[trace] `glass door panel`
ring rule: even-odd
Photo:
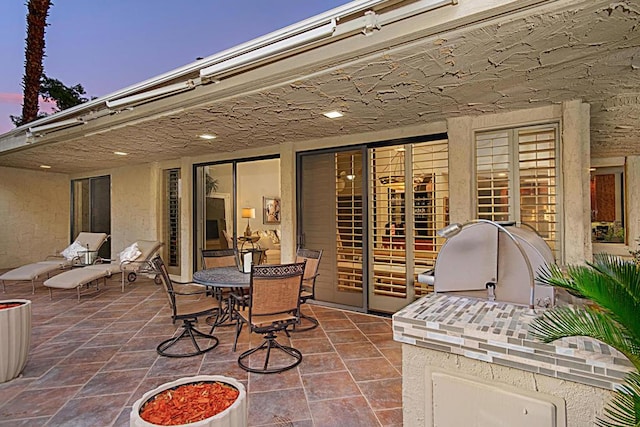
[[[406,236],[412,233],[411,221],[412,215],[406,208],[408,204],[406,188],[407,156],[410,160],[410,146],[400,145],[387,147],[373,148],[369,150],[372,178],[370,182],[370,218],[371,230],[370,253],[369,309],[377,311],[394,312],[412,301],[413,292],[408,292],[407,283],[412,269],[407,269],[407,258],[413,247],[406,245]],[[406,155],[409,148],[409,156]]]
[[[299,202],[298,222],[299,228],[298,242],[303,247],[323,250],[323,255],[316,284],[316,300],[357,309],[364,310],[363,275],[363,204],[362,190],[363,184],[362,153],[361,149],[343,152],[318,154],[308,154],[301,156],[299,170],[301,175],[298,198]]]
[[[433,291],[432,287],[417,281],[417,275],[434,267],[437,254],[443,241],[437,239],[436,231],[449,224],[448,144],[446,140],[438,140],[413,145],[412,150],[413,199],[414,225],[413,277],[414,289],[414,297],[418,298]]]
[[[196,168],[196,234],[197,252],[193,255],[198,270],[202,268],[201,263],[201,249],[221,249],[233,247],[234,216],[233,211],[233,167],[231,163],[202,166]]]
[[[110,176],[102,176],[76,180],[72,180],[72,189],[71,242],[81,232],[91,232],[111,234],[110,199]],[[101,247],[97,255],[108,260],[111,256],[111,242],[109,238]]]
[[[433,268],[439,247],[435,231],[448,224],[448,145],[445,139],[369,149],[371,172],[369,209],[370,217],[369,310],[393,313],[416,299],[432,291],[430,287],[417,281],[418,274]]]

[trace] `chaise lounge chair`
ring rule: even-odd
[[[3,286],[3,292],[7,291],[4,284],[8,281],[31,281],[32,285],[32,293],[35,293],[35,281],[44,275],[48,278],[51,273],[69,268],[74,265],[81,265],[81,261],[79,251],[98,251],[109,236],[105,233],[80,232],[73,243],[58,255],[49,257],[46,260],[25,265],[11,270],[1,275],[0,280]]]
[[[125,277],[129,283],[134,281],[138,273],[154,273],[151,261],[152,258],[163,244],[158,241],[138,240],[117,255],[119,256],[110,263],[102,263],[96,264],[80,269],[76,269],[64,272],[49,279],[44,282],[44,286],[49,288],[50,295],[52,298],[52,289],[71,289],[76,288],[79,302],[81,295],[81,288],[94,282],[99,290],[99,282],[101,278],[106,285],[106,279],[117,273],[122,273],[122,290],[124,293]]]

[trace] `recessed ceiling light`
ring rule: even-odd
[[[51,166],[49,165],[40,165],[40,168],[47,169],[51,169]]]
[[[115,155],[124,156],[128,155],[129,154],[125,152],[115,151],[114,153]]]
[[[332,119],[342,117],[344,114],[342,112],[338,111],[331,111],[323,113],[324,116]]]
[[[199,138],[207,140],[211,140],[217,138],[217,136],[212,134],[202,134],[197,136],[199,137]]]

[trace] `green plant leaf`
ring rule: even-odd
[[[624,383],[616,393],[613,399],[605,409],[606,419],[598,418],[596,425],[603,427],[625,427],[629,426],[640,427],[640,374],[635,372],[628,375]]]
[[[537,276],[539,281],[546,284],[560,287],[577,296],[589,299],[594,304],[583,307],[557,307],[547,311],[541,317],[534,319],[530,326],[530,333],[535,337],[545,342],[551,342],[561,338],[573,336],[587,336],[603,342],[623,353],[635,367],[636,371],[628,375],[605,410],[606,418],[599,418],[596,424],[602,427],[636,426],[640,427],[640,376],[637,372],[640,368],[640,288],[640,265],[611,255],[599,254],[594,256],[594,261],[585,265],[569,266],[565,273],[556,264],[545,269]]]
[[[640,360],[637,341],[630,335],[625,327],[614,320],[606,313],[593,308],[587,307],[583,309],[570,307],[559,307],[544,313],[542,317],[534,319],[530,326],[530,333],[536,338],[548,343],[562,338],[576,336],[587,336],[603,342],[615,348],[626,356],[636,368],[640,369]]]
[[[543,283],[564,288],[576,295],[590,299],[599,306],[617,322],[626,328],[630,336],[636,339],[640,338],[640,319],[637,315],[640,311],[640,268],[635,264],[610,255],[600,254],[595,256],[595,261],[584,266],[569,266],[565,275],[558,266],[552,266],[539,274],[539,280]]]

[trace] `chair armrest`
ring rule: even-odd
[[[208,293],[208,288],[202,285],[194,283],[186,282],[187,283],[173,281],[172,283],[177,286],[181,290],[177,290],[174,287],[174,294],[179,295],[185,296],[192,295],[200,295]]]
[[[246,306],[250,304],[250,299],[249,295],[238,294],[232,291],[229,295],[229,301],[232,307],[240,307],[246,308]]]

